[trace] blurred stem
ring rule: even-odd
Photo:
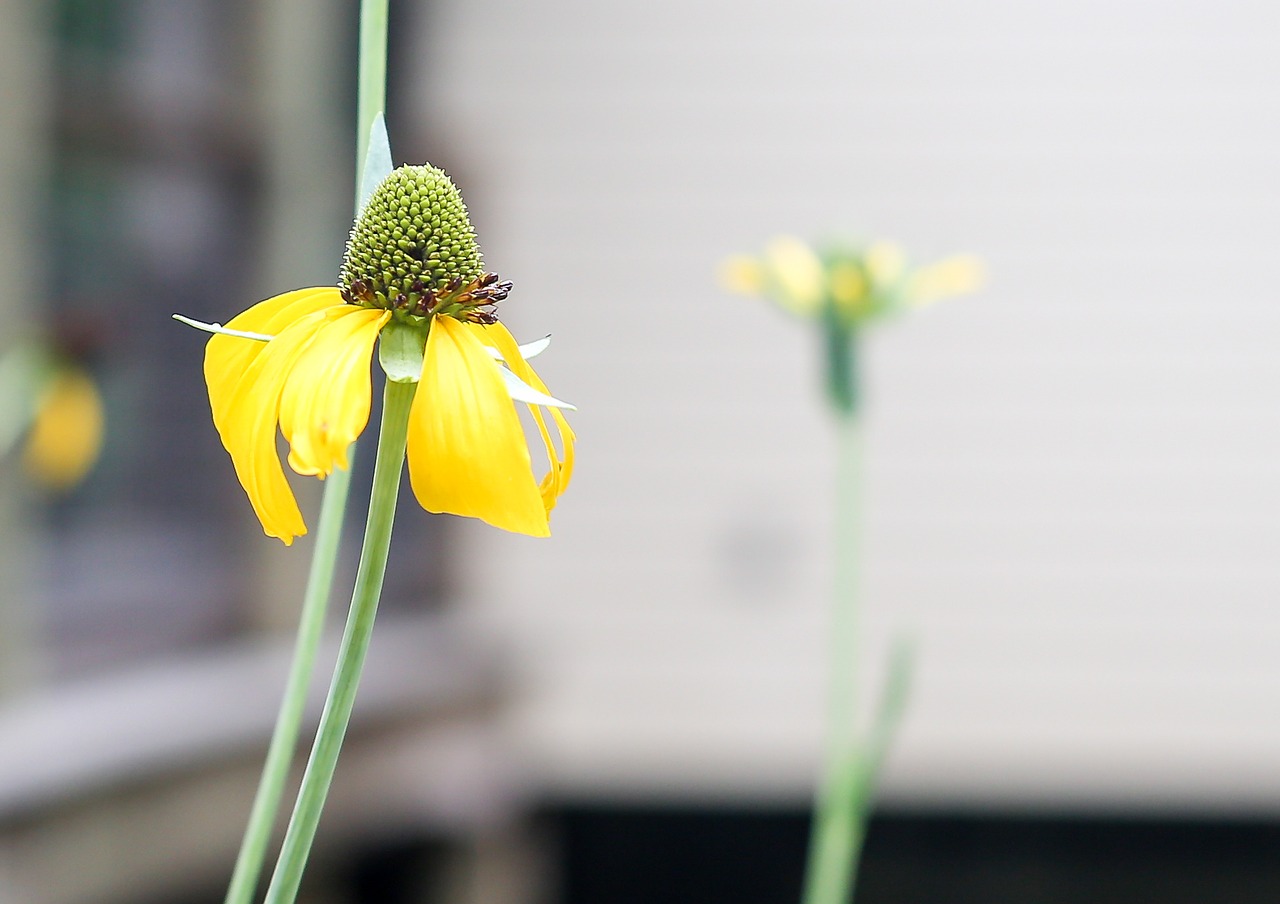
[[[290,673],[246,829],[225,900],[227,904],[248,904],[254,897],[300,731],[316,653],[325,620],[350,486],[350,464],[354,463],[356,447],[354,443],[348,449],[349,470],[335,470],[325,482],[321,511]],[[358,170],[365,163],[372,121],[385,105],[388,0],[362,0],[360,18],[356,137]],[[355,205],[357,216],[360,212],[362,173],[357,170],[355,182]]]
[[[294,658],[247,827],[225,900],[229,904],[248,904],[254,897],[299,734],[316,654],[323,629],[348,495],[350,471],[337,470],[326,481],[317,534],[294,651]],[[348,462],[353,461],[355,447],[354,443],[348,450]]]
[[[824,311],[825,358],[828,396],[840,418],[855,416],[859,399],[857,345],[858,334],[856,329],[845,323],[835,305],[829,301]]]
[[[338,657],[338,662],[316,737],[277,865],[267,892],[266,904],[291,904],[295,899],[350,718],[369,643],[384,577],[405,450],[409,411],[416,387],[415,383],[398,383],[387,380],[366,531],[351,606]]]
[[[862,442],[859,418],[855,410],[838,408],[839,449],[836,494],[835,571],[830,642],[830,681],[825,772],[816,805],[811,831],[803,897],[804,904],[846,904],[852,900],[859,857],[864,837],[870,786],[867,758],[858,733],[858,666],[859,626],[857,598]]]

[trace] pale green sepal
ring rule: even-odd
[[[200,330],[211,333],[266,342],[270,341],[276,337],[265,334],[229,329],[217,323],[207,323],[195,320],[176,313],[171,316],[176,320]]]
[[[390,319],[380,332],[378,351],[380,363],[389,380],[398,383],[417,383],[421,375],[428,329],[424,326],[414,326]]]
[[[572,410],[576,410],[576,406],[562,401],[538,391],[524,382],[505,366],[499,365],[500,372],[509,395],[514,401],[543,406]]]
[[[394,169],[384,115],[378,111],[372,122],[368,146],[361,176],[359,210],[363,211],[370,198],[378,186]]]
[[[538,340],[517,346],[523,360],[530,360],[545,351],[550,344],[551,340],[550,334]],[[486,349],[492,357],[498,360],[502,360],[502,355],[500,351],[495,348],[486,346]]]

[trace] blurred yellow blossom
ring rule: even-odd
[[[105,422],[102,401],[95,384],[86,372],[77,367],[68,366],[63,368],[48,380],[36,401],[35,414],[23,456],[24,465],[29,474],[44,486],[59,491],[66,491],[80,482],[96,462],[101,448]]]
[[[807,318],[830,315],[850,328],[902,309],[922,306],[949,296],[971,293],[981,288],[985,273],[980,259],[971,255],[956,255],[912,269],[903,247],[891,242],[878,241],[862,246],[840,242],[816,248],[793,236],[780,236],[770,241],[759,256],[737,255],[726,260],[720,270],[721,285],[735,293],[768,298],[790,313]]]
[[[0,455],[22,445],[21,458],[25,470],[34,482],[47,489],[64,493],[82,481],[97,461],[102,445],[105,425],[104,405],[94,380],[79,362],[86,350],[60,336],[51,342],[33,341],[19,343],[0,356]]]
[[[892,242],[878,241],[867,244],[831,243],[816,248],[793,236],[780,236],[769,241],[759,256],[739,255],[727,259],[720,268],[721,285],[736,293],[770,299],[787,312],[820,323],[824,333],[826,383],[829,399],[840,413],[851,416],[858,404],[857,339],[861,327],[872,321],[946,297],[976,291],[983,282],[983,264],[973,255],[958,255],[912,269],[904,248]]]

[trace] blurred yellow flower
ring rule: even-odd
[[[61,368],[46,381],[35,402],[35,411],[23,456],[24,467],[33,478],[46,487],[59,491],[65,491],[75,486],[84,478],[97,460],[101,447],[105,421],[102,401],[95,384],[86,372],[73,365]]]
[[[725,288],[740,294],[769,298],[788,312],[804,317],[824,316],[827,311],[848,328],[908,308],[922,306],[948,296],[970,293],[980,288],[985,274],[981,262],[973,255],[958,255],[912,269],[903,248],[893,243],[881,241],[862,247],[844,244],[816,249],[796,237],[780,236],[770,241],[760,256],[737,255],[729,259],[721,266],[720,281]]]

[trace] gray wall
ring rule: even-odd
[[[921,643],[916,695],[887,780],[891,799],[1266,807],[1280,805],[1280,314],[1274,250],[1280,246],[1280,8],[1269,2],[839,2],[441,4],[414,45],[432,117],[414,125],[441,147],[472,206],[490,266],[517,283],[505,315],[521,337],[555,334],[538,366],[556,394],[579,404],[581,471],[554,519],[554,540],[537,543],[462,524],[475,591],[470,611],[519,650],[525,702],[512,724],[543,776],[573,792],[805,795],[819,749],[832,438],[819,402],[814,337],[765,305],[724,295],[714,284],[717,261],[782,232],[897,238],[924,259],[963,249],[985,257],[992,276],[988,290],[879,330],[868,344],[869,500],[864,578],[868,649],[878,662],[892,630],[910,628]]]

